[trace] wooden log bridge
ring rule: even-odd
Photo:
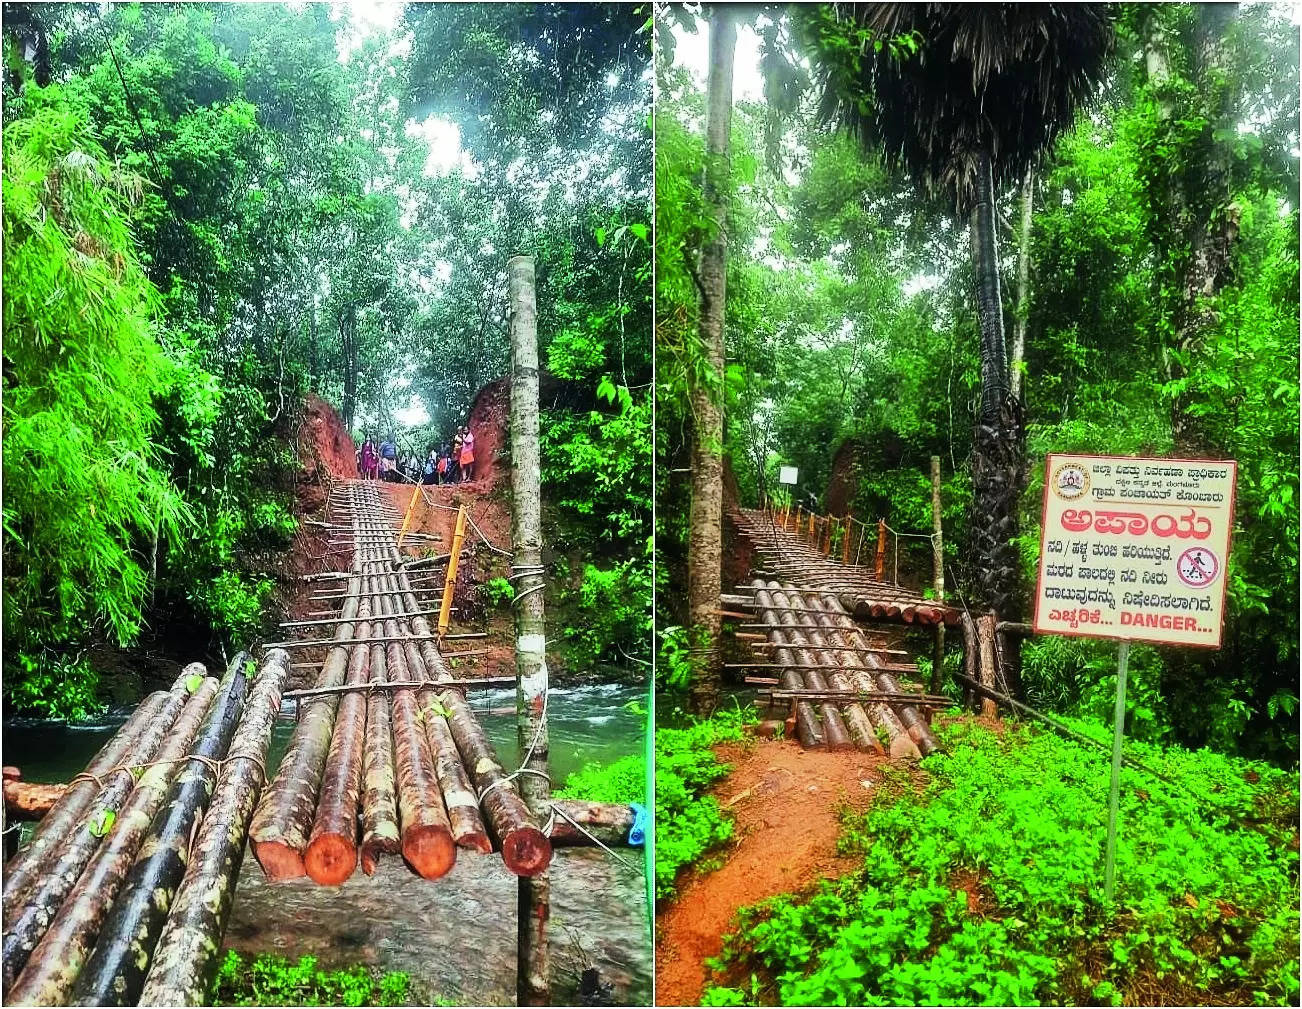
[[[959,612],[897,586],[877,580],[865,569],[838,561],[797,540],[763,511],[740,511],[733,518],[754,547],[761,570],[748,583],[721,597],[721,608],[763,632],[762,641],[749,634],[745,639],[758,658],[741,666],[773,673],[763,678],[773,686],[757,704],[789,706],[788,729],[805,747],[889,752],[891,756],[925,756],[940,748],[927,719],[943,701],[911,683],[902,685],[895,674],[917,671],[915,666],[895,659],[904,653],[871,640],[855,618],[904,624],[933,625],[959,621]]]
[[[266,782],[268,748],[292,664],[285,647],[238,653],[219,681],[197,662],[186,667],[169,690],[150,695],[81,773],[64,785],[23,783],[20,768],[4,769],[6,818],[37,820],[34,836],[5,864],[3,892],[3,1003],[13,1005],[203,1005],[209,996],[247,844],[271,880],[303,876],[331,886],[348,878],[359,864],[369,874],[381,857],[400,857],[418,875],[434,880],[449,872],[460,852],[502,859],[509,871],[528,877],[547,869],[554,845],[625,844],[634,815],[629,808],[590,803],[558,803],[544,830],[519,793],[464,696],[479,681],[453,675],[442,637],[433,632],[397,548],[395,515],[371,483],[349,480],[331,488],[330,514],[347,517],[352,562],[331,620],[292,628],[333,627],[333,637],[317,644],[315,687],[289,694],[297,702],[299,721],[273,780]]]

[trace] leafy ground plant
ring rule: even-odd
[[[409,1004],[409,976],[403,972],[389,972],[380,976],[362,965],[330,971],[318,969],[316,957],[304,956],[294,965],[284,958],[265,954],[248,961],[234,950],[228,950],[217,975],[212,995],[214,1005],[245,1006],[388,1006]]]
[[[744,740],[743,725],[755,716],[750,712],[725,710],[706,720],[702,720],[683,728],[656,728],[656,900],[672,897],[679,873],[732,835],[733,824],[714,798],[706,794],[710,785],[727,774],[730,769],[711,749],[719,743]]]
[[[1011,728],[1002,733],[959,721],[941,731],[947,752],[925,759],[916,778],[903,773],[887,783],[869,812],[846,819],[841,850],[863,858],[861,869],[804,897],[784,895],[743,910],[716,966],[740,985],[708,989],[705,1004],[864,1005],[917,1004],[1296,1004],[1298,997],[1298,774],[1210,752],[1137,745],[1130,752],[1176,782],[1175,787],[1143,772],[1123,770],[1115,907],[1103,904],[1103,854],[1109,755],[1033,728]]]

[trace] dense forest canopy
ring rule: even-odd
[[[556,515],[595,555],[574,591],[597,614],[595,655],[642,650],[649,592],[650,168],[648,12],[635,6],[463,5],[398,6],[171,4],[4,4],[5,582],[6,696],[16,708],[77,716],[91,706],[94,682],[84,648],[105,637],[127,645],[151,622],[196,627],[217,652],[244,644],[265,615],[275,584],[266,558],[291,536],[295,420],[308,390],[335,404],[355,435],[400,431],[404,450],[424,452],[464,420],[477,390],[506,372],[505,261],[515,253],[536,257],[542,357],[554,379],[544,431],[545,480],[561,486]]]
[[[1236,458],[1239,478],[1224,649],[1216,653],[1138,645],[1133,651],[1127,731],[1137,736],[1295,760],[1298,665],[1298,34],[1280,5],[1125,5],[1108,9],[1110,48],[1097,85],[1059,135],[996,184],[994,216],[1002,320],[1024,454],[1016,512],[1020,619],[1035,579],[1044,453],[1058,451]],[[947,558],[960,591],[977,596],[972,556],[973,422],[981,410],[981,334],[968,218],[954,215],[952,178],[924,178],[879,144],[902,144],[868,122],[881,87],[898,86],[925,40],[926,25],[901,25],[875,35],[835,6],[748,9],[740,16],[739,79],[763,83],[735,103],[729,173],[726,368],[717,378],[726,416],[724,451],[744,504],[778,492],[778,465],[800,467],[799,502],[824,513],[834,458],[853,474],[849,509],[857,517],[923,533],[930,529],[929,456],[942,457]],[[703,210],[704,70],[672,59],[705,20],[679,14],[658,19],[657,189],[658,492],[661,562],[680,585],[687,539],[686,462],[694,425],[686,388],[701,373],[696,266],[714,223]],[[1025,691],[1033,703],[1058,711],[1107,717],[1116,685],[1112,648],[1101,642],[1045,637],[1028,643],[1023,656]],[[880,72],[872,78],[854,76],[845,52],[867,38]],[[662,673],[682,678],[681,639],[669,631]],[[670,591],[657,611],[663,626],[686,623]],[[827,115],[833,87],[863,116]]]

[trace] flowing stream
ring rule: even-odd
[[[269,885],[251,854],[245,857],[225,945],[244,953],[272,952],[292,959],[311,953],[323,968],[363,964],[410,974],[413,1004],[514,1005],[516,960],[516,881],[496,855],[478,856],[462,850],[453,871],[435,883],[419,879],[398,858],[384,861],[373,878],[358,872],[341,887],[326,888],[302,880]],[[597,967],[602,980],[614,986],[616,1004],[647,1005],[651,1001],[653,956],[643,871],[644,850],[623,848],[617,853],[632,869],[598,849],[558,849],[550,870],[552,902],[550,928],[555,1003],[577,1004],[578,977],[585,966]],[[582,766],[643,752],[645,692],[616,684],[551,689],[548,702],[550,759],[553,781],[558,784]],[[4,763],[19,765],[26,781],[67,781],[82,769],[131,712],[122,709],[82,727],[35,720],[12,720],[4,725]],[[521,752],[516,739],[513,690],[472,691],[470,698],[505,767],[517,767]],[[292,707],[276,726],[268,756],[268,773],[273,775],[293,732]]]

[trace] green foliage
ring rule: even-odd
[[[731,767],[718,759],[711,747],[724,742],[737,742],[746,738],[741,727],[754,717],[753,712],[723,710],[710,719],[696,721],[683,728],[657,727],[655,739],[655,828],[656,900],[672,897],[680,871],[732,836],[732,820],[706,792],[711,784],[727,774]]]
[[[512,601],[515,596],[515,589],[507,578],[499,576],[491,579],[479,587],[480,595],[486,605],[491,608],[496,608]]]
[[[591,763],[572,773],[566,780],[564,786],[553,793],[556,798],[583,800],[593,802],[630,804],[634,803],[647,804],[645,757],[639,753],[620,758],[606,765]]]
[[[141,182],[118,171],[92,136],[82,116],[61,106],[57,88],[38,94],[33,87],[27,101],[28,115],[4,128],[4,474],[4,631],[8,654],[23,659],[5,680],[9,698],[20,705],[66,715],[87,706],[84,665],[45,702],[37,684],[56,680],[59,659],[41,650],[80,643],[96,627],[126,645],[140,632],[140,608],[148,587],[147,546],[150,540],[174,540],[192,517],[166,472],[160,447],[152,440],[159,422],[153,399],[166,392],[172,374],[155,334],[156,295],[144,272],[127,222]]]
[[[317,967],[317,957],[303,955],[295,965],[282,957],[264,954],[248,961],[234,950],[228,950],[220,965],[211,996],[215,1005],[250,1006],[386,1006],[410,1004],[409,976],[402,972],[387,972],[381,976],[364,966],[326,971]]]
[[[1298,775],[1212,753],[1137,744],[1131,752],[1180,783],[1175,788],[1142,773],[1123,770],[1115,908],[1102,906],[1103,851],[1110,766],[1107,753],[1031,728],[1009,728],[1002,736],[973,723],[956,722],[941,731],[947,753],[926,758],[917,781],[902,772],[884,782],[870,811],[846,819],[841,851],[862,859],[861,869],[804,897],[782,896],[741,911],[738,932],[726,939],[721,968],[756,970],[764,983],[748,999],[790,1005],[984,1004],[996,1005],[1125,1003],[1166,1001],[1288,1004],[1298,998],[1298,866],[1290,847],[1298,809]],[[713,1001],[747,998],[735,990],[706,993]],[[1079,722],[1096,736],[1107,736],[1104,724]]]
[[[605,569],[585,563],[582,581],[577,592],[581,621],[579,626],[567,626],[564,632],[578,662],[588,665],[604,658],[618,659],[621,650],[634,657],[646,654],[652,627],[650,609],[650,548],[645,556],[615,563],[612,567]]]

